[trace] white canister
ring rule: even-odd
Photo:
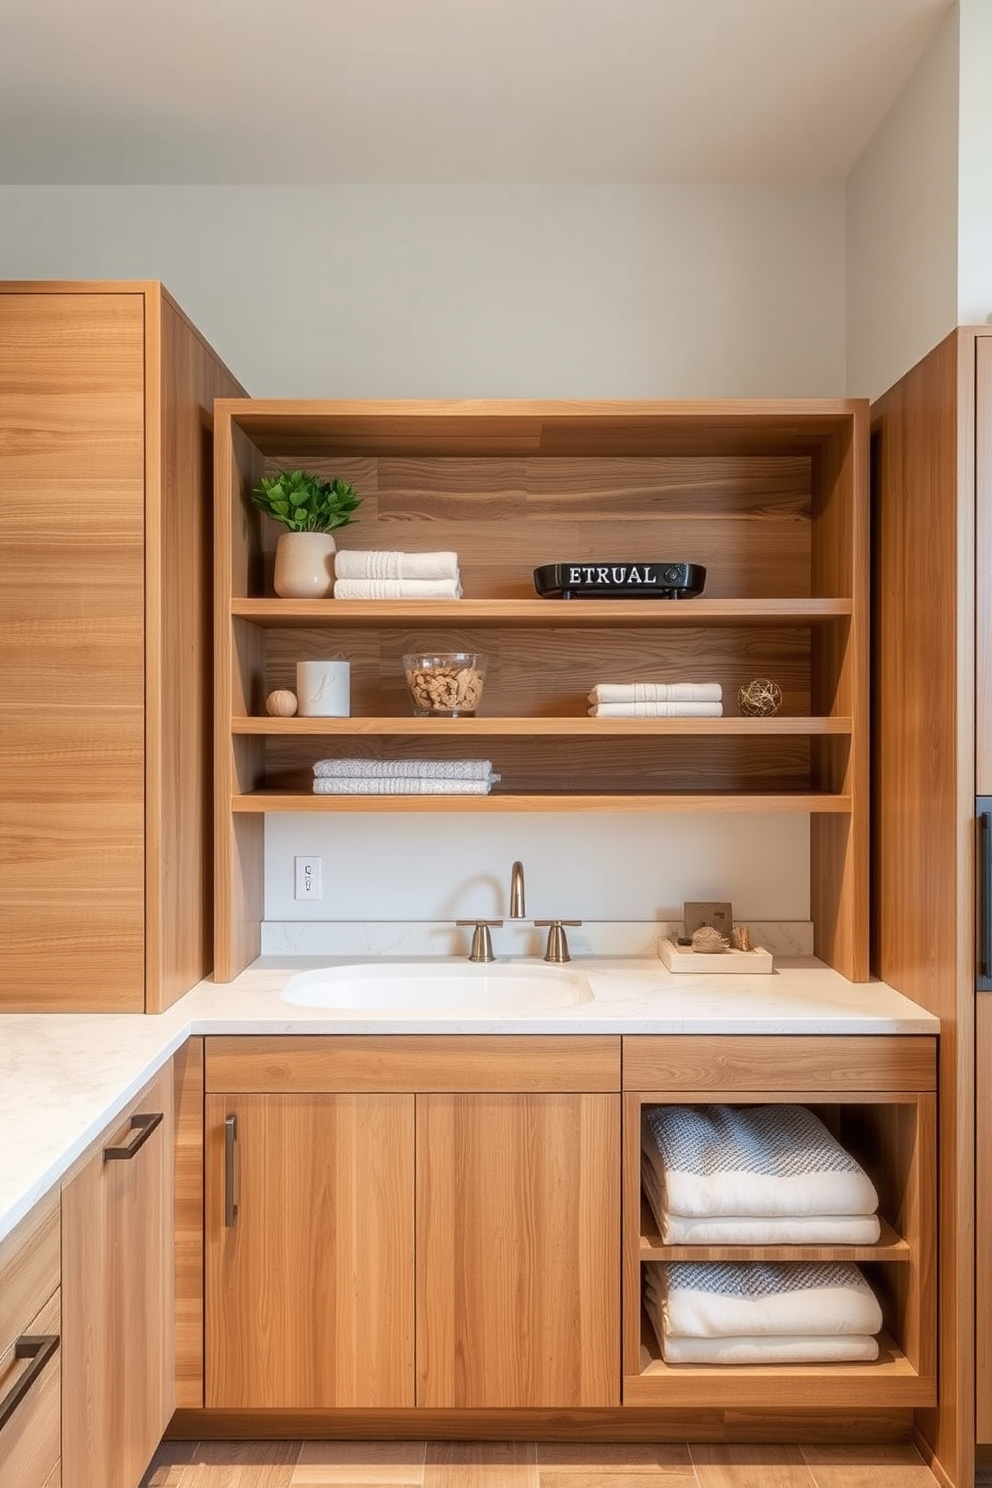
[[[299,716],[322,717],[346,717],[350,715],[350,662],[334,658],[333,660],[314,660],[298,662],[296,666],[296,686]]]

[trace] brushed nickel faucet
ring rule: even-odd
[[[549,927],[549,932],[544,960],[554,964],[564,964],[571,960],[565,930],[566,926],[578,926],[582,924],[582,920],[569,920],[553,919],[551,920],[534,920],[535,927]]]
[[[469,920],[456,920],[455,924],[460,927],[474,926],[470,952],[468,958],[471,962],[489,964],[495,960],[490,931],[490,927],[501,927],[504,920],[467,919]]]
[[[509,919],[521,919],[526,918],[525,903],[524,871],[522,862],[518,860],[512,863],[510,885],[510,896]]]

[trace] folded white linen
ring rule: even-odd
[[[722,686],[718,683],[702,683],[682,682],[674,683],[638,682],[629,684],[596,684],[588,694],[589,702],[595,704],[631,702],[692,702],[722,702]]]
[[[880,1223],[877,1215],[818,1215],[774,1217],[758,1216],[720,1216],[699,1219],[670,1213],[665,1209],[664,1180],[658,1151],[653,1142],[642,1151],[641,1174],[642,1189],[657,1222],[662,1243],[669,1245],[873,1245],[880,1236]]]
[[[722,703],[716,702],[617,702],[596,704],[587,710],[590,717],[635,718],[688,717],[720,717],[723,713]]]
[[[811,1111],[796,1105],[691,1106],[663,1105],[645,1107],[641,1146],[651,1156],[651,1144],[660,1152],[666,1212],[692,1218],[732,1217],[796,1217],[806,1215],[868,1215],[876,1212],[879,1198],[870,1178]]]
[[[381,599],[400,600],[460,599],[463,593],[458,577],[447,579],[336,579],[333,591],[334,599],[371,600]]]
[[[853,1335],[840,1335],[835,1337],[798,1337],[762,1338],[730,1337],[717,1339],[663,1338],[660,1345],[663,1360],[667,1363],[740,1365],[745,1364],[858,1362],[871,1362],[878,1358],[879,1346],[876,1337]]]
[[[383,761],[357,758],[340,758],[317,761],[313,767],[314,778],[405,778],[418,779],[431,778],[457,780],[486,780],[492,778],[492,762],[488,760],[435,760],[413,759]]]
[[[883,1327],[881,1307],[858,1267],[848,1263],[762,1262],[649,1263],[645,1268],[645,1293],[660,1310],[661,1329],[666,1337],[791,1336],[874,1335]]]
[[[501,778],[497,773],[484,780],[466,780],[447,778],[392,778],[371,776],[359,777],[319,778],[314,780],[313,793],[324,795],[484,795],[489,793],[492,784]]]
[[[418,552],[411,553],[398,550],[339,550],[335,556],[335,577],[339,579],[424,580],[457,579],[459,575],[458,554],[452,551]]]

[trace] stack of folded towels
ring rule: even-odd
[[[878,1196],[870,1178],[813,1113],[801,1106],[665,1106],[645,1107],[642,1129],[642,1188],[659,1226],[662,1242],[671,1245],[873,1244],[879,1237]],[[645,1301],[666,1360],[731,1363],[876,1358],[881,1315],[870,1288],[854,1265],[788,1262],[777,1265],[748,1262],[731,1265],[690,1262],[646,1267]],[[689,1311],[672,1309],[672,1298],[685,1292]]]
[[[414,553],[380,550],[345,550],[336,553],[333,598],[362,600],[379,599],[459,599],[462,594],[457,553],[449,551]]]
[[[492,771],[492,762],[488,760],[457,760],[453,761],[413,760],[382,761],[356,758],[320,760],[314,764],[314,793],[324,795],[486,795],[501,777]]]
[[[587,696],[591,706],[587,713],[592,717],[632,717],[648,718],[671,717],[722,717],[722,689],[720,683],[690,683],[639,682],[628,684],[596,684]]]
[[[668,1363],[741,1364],[873,1361],[879,1355],[876,1335],[883,1323],[880,1305],[858,1267],[848,1263],[683,1263],[645,1265],[645,1305],[660,1344],[663,1358]]]

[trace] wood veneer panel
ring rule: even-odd
[[[210,1036],[206,1041],[205,1079],[207,1092],[327,1092],[400,1091],[404,1092],[461,1091],[608,1091],[620,1089],[620,1039],[608,1036],[430,1036],[239,1036]]]
[[[147,298],[146,373],[148,386],[146,508],[146,762],[148,1011],[166,1008],[210,971],[212,964],[212,744],[213,710],[212,564],[213,528],[212,406],[215,397],[236,395],[243,390],[169,298],[161,293]]]
[[[170,1063],[160,1072],[102,1140],[96,1152],[62,1191],[62,1366],[65,1378],[62,1427],[64,1488],[131,1488],[141,1477],[174,1409],[173,1313],[174,1288],[173,1215],[173,1072]],[[132,1112],[163,1112],[163,1118],[132,1159],[104,1161],[103,1147],[112,1139],[125,1137]]]
[[[428,1408],[608,1406],[619,1403],[620,1360],[619,1097],[604,1094],[504,1095],[430,1095],[417,1098],[417,1404]]]
[[[975,697],[976,719],[976,795],[992,794],[992,336],[980,335],[975,337],[975,421],[976,543],[975,554],[976,604],[976,678]]]
[[[829,812],[843,814],[850,812],[851,797],[800,791],[777,793],[759,791],[737,794],[732,792],[655,794],[597,792],[574,794],[563,790],[557,794],[540,791],[478,797],[443,796],[414,798],[392,797],[325,797],[265,791],[231,797],[231,811],[258,817],[268,812],[428,812],[500,814],[507,812],[657,812]]]
[[[853,612],[850,598],[715,599],[708,597],[696,598],[689,604],[660,604],[646,613],[645,602],[574,600],[564,603],[540,599],[480,599],[469,597],[454,601],[388,601],[295,600],[275,598],[234,598],[231,615],[271,628],[313,628],[316,624],[335,629],[428,625],[448,630],[451,624],[510,627],[554,624],[555,628],[584,627],[597,623],[613,627],[645,627],[650,612],[652,627],[663,629],[701,626],[767,626],[771,623],[817,625],[848,617]]]
[[[948,337],[873,406],[873,837],[874,971],[890,984],[941,1018],[939,1089],[939,1223],[940,1407],[917,1417],[918,1426],[952,1481],[970,1470],[974,1439],[973,991],[974,957],[973,859],[975,771],[975,332],[960,330]]]
[[[57,1189],[41,1201],[32,1212],[0,1245],[0,1354],[4,1354],[20,1334],[29,1331],[28,1324],[60,1285],[60,1212],[59,1193]]]
[[[208,1095],[206,1102],[206,1404],[234,1408],[360,1406],[411,1407],[414,1397],[414,1099],[406,1095]],[[237,1213],[230,1227],[225,1226],[225,1120],[232,1113],[237,1118]]]
[[[204,1300],[203,1295],[204,1253],[203,1068],[204,1058],[203,1037],[192,1037],[174,1057],[175,1157],[175,1398],[176,1408],[194,1408],[203,1406],[204,1370]]]
[[[57,1349],[0,1434],[0,1488],[42,1488],[57,1465],[60,1453],[61,1387],[61,1349]],[[32,1335],[59,1335],[61,1331],[60,1293],[57,1289],[37,1314],[23,1318],[20,1332]],[[26,1365],[24,1360],[15,1360],[12,1345],[0,1349],[0,1395],[4,1394],[24,1372]]]
[[[8,865],[0,881],[0,914],[5,921],[0,1000],[7,1009],[138,1011],[144,1007],[144,862],[143,789],[134,790],[133,762],[143,751],[144,338],[143,293],[18,293],[6,285],[0,295],[0,425],[4,451],[0,480],[0,667],[5,703],[16,709],[0,747],[15,759],[0,769],[0,859]],[[94,795],[86,801],[83,785],[92,763],[73,746],[60,759],[49,740],[101,735],[107,703],[117,709],[118,749],[125,763],[115,798],[107,800],[106,760],[92,762]],[[33,771],[25,754],[23,729],[29,722],[37,729],[43,757]],[[93,809],[97,809],[109,844],[101,853],[91,845]]]
[[[632,1035],[623,1037],[623,1086],[624,1090],[687,1092],[835,1092],[851,1091],[880,1092],[925,1091],[934,1089],[936,1040],[925,1036],[750,1036]]]
[[[982,1074],[976,1084],[976,1236],[987,1236],[992,1230],[992,1081],[987,1076],[992,1067],[992,996],[983,993],[978,999],[976,1009],[976,1067]],[[979,1443],[992,1443],[992,1330],[986,1325],[992,1317],[992,1249],[986,1244],[978,1244],[976,1252],[976,1436]]]

